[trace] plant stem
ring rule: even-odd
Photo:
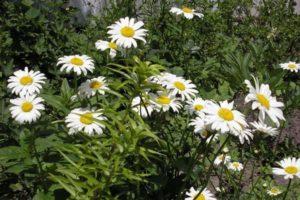
[[[289,179],[289,182],[285,193],[283,197],[283,200],[285,200],[287,196],[289,189],[291,185],[292,179]]]
[[[198,193],[194,199],[198,199],[197,198],[202,192],[206,187],[207,183],[209,182],[209,178],[211,174],[213,168],[214,162],[217,157],[224,147],[227,142],[229,141],[230,135],[228,135],[223,143],[216,153],[215,152],[214,157],[211,164],[210,164],[206,178],[206,182],[203,186],[202,188]]]

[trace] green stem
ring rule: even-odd
[[[206,182],[203,186],[202,188],[198,193],[194,199],[198,199],[197,198],[202,192],[206,187],[207,183],[209,182],[209,178],[211,175],[211,173],[213,169],[214,162],[217,157],[224,147],[227,142],[229,141],[230,135],[228,135],[223,143],[216,153],[215,152],[214,157],[211,164],[210,164],[206,178]]]
[[[283,200],[285,200],[287,196],[289,189],[291,185],[292,179],[289,179],[289,182],[285,193],[283,197]]]

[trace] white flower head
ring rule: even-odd
[[[214,162],[214,165],[218,166],[218,165],[222,164],[220,163],[226,164],[230,162],[231,158],[229,155],[223,154],[219,154],[221,155],[217,156]]]
[[[195,97],[198,92],[195,88],[197,87],[189,80],[185,80],[184,78],[180,77],[168,76],[164,82],[162,83],[168,90],[172,90],[171,91],[170,93],[174,96],[176,96],[178,94],[180,95],[182,100],[184,101],[186,99],[190,100]]]
[[[201,117],[204,117],[205,116],[205,112],[204,112],[208,103],[210,102],[206,100],[204,100],[201,98],[196,98],[188,101],[187,100],[187,104],[186,107],[190,114],[193,114],[194,113]]]
[[[299,157],[297,160],[295,157],[290,157],[284,159],[279,162],[277,162],[280,167],[281,168],[273,168],[273,174],[277,175],[281,175],[284,176],[284,179],[292,179],[295,177],[296,177],[300,178],[300,161]]]
[[[255,131],[263,133],[270,136],[274,136],[278,135],[279,132],[277,128],[275,128],[271,127],[264,123],[260,121],[258,122],[254,122],[250,123],[255,129]]]
[[[172,78],[176,78],[176,75],[166,72],[163,72],[157,75],[153,76],[152,76],[147,79],[148,82],[159,84],[161,85],[167,81]]]
[[[200,117],[196,117],[194,120],[193,118],[189,124],[189,126],[194,126],[194,132],[196,133],[200,133],[208,131],[206,129],[206,124],[204,118]]]
[[[82,131],[90,135],[97,134],[102,134],[105,127],[103,124],[99,123],[99,121],[107,120],[106,119],[106,117],[104,117],[101,110],[97,110],[85,108],[78,108],[71,111],[66,118],[65,122],[66,122],[67,126],[69,129],[69,134],[73,134]]]
[[[79,89],[79,95],[82,97],[89,97],[94,96],[97,92],[102,95],[104,95],[106,90],[109,90],[105,77],[99,76],[99,77],[91,79],[89,79],[84,82],[80,85],[78,89]]]
[[[40,111],[44,110],[45,108],[43,104],[41,103],[45,100],[39,97],[36,97],[36,95],[31,95],[27,94],[25,95],[15,99],[11,99],[10,102],[14,105],[8,109],[11,111],[12,116],[18,123],[22,124],[27,122],[30,123],[37,121],[37,120],[41,115]]]
[[[44,84],[46,78],[44,74],[37,71],[29,70],[26,66],[25,69],[14,72],[14,75],[9,77],[7,86],[11,91],[11,92],[16,94],[17,95],[23,95],[30,94],[28,95],[38,94],[42,88],[42,84]]]
[[[216,200],[216,199],[212,193],[207,189],[205,188],[201,193],[200,195],[199,192],[200,194],[200,190],[196,190],[192,187],[185,193],[187,197],[186,196],[185,200],[196,200],[194,199],[199,200]]]
[[[300,63],[293,62],[289,61],[291,62],[285,63],[280,64],[280,67],[283,69],[288,70],[292,72],[298,72],[300,68]]]
[[[249,145],[251,139],[253,139],[253,137],[252,130],[247,128],[248,127],[241,126],[241,129],[232,129],[231,134],[238,137],[241,144],[245,144],[244,143],[246,140]]]
[[[148,99],[144,97],[142,97],[142,102],[140,96],[136,96],[138,97],[133,98],[132,103],[132,110],[133,110],[143,117],[148,117],[148,114],[150,117],[155,108],[155,105]]]
[[[116,43],[115,42],[111,42],[100,40],[99,40],[95,43],[96,49],[103,51],[107,51],[105,50],[109,49],[109,54],[111,58],[114,58],[116,56],[118,47]]]
[[[77,75],[81,75],[82,72],[85,75],[87,75],[88,71],[93,72],[94,68],[94,62],[89,56],[85,55],[72,55],[70,56],[65,56],[58,59],[57,65],[62,65],[62,68],[61,66],[60,71],[62,71],[66,70],[67,73],[69,73],[72,71],[74,71]]]
[[[235,171],[241,171],[243,168],[243,164],[239,162],[230,162],[228,165],[228,169]]]
[[[206,118],[206,122],[211,125],[211,129],[214,130],[219,131],[223,134],[229,132],[241,131],[243,128],[241,127],[246,127],[247,125],[245,118],[243,114],[236,110],[233,110],[233,106],[234,102],[228,103],[227,101],[223,101],[218,104],[214,103],[210,103],[205,111],[207,113]]]
[[[170,10],[170,12],[175,14],[178,15],[184,15],[184,17],[188,19],[192,19],[195,15],[196,16],[200,18],[202,18],[205,16],[201,13],[197,12],[193,9],[185,6],[182,6],[182,8],[172,7]]]
[[[146,43],[145,37],[146,35],[147,30],[145,29],[141,29],[141,27],[145,24],[141,21],[135,22],[135,18],[124,17],[126,18],[122,18],[114,24],[108,27],[110,29],[108,32],[109,36],[112,40],[112,42],[116,42],[117,45],[122,47],[125,48],[131,48],[132,46],[137,47],[137,41],[135,40],[140,40]]]
[[[271,187],[268,191],[267,189],[267,193],[271,196],[276,196],[282,193],[282,191],[277,187]]]
[[[152,103],[153,103],[158,111],[163,110],[161,111],[165,112],[171,109],[175,112],[179,112],[179,110],[182,106],[176,97],[170,94],[167,94],[163,92],[158,92],[157,95],[151,94],[152,97],[151,98]]]
[[[285,120],[282,110],[279,108],[284,107],[283,103],[277,101],[276,98],[271,96],[271,90],[269,89],[269,85],[265,84],[259,85],[258,79],[253,77],[253,78],[255,82],[255,88],[252,86],[249,80],[245,80],[246,84],[249,89],[249,93],[245,98],[245,102],[247,103],[251,101],[253,102],[252,105],[252,110],[259,109],[259,119],[262,121],[266,120],[265,119],[265,114],[267,114],[274,123],[278,126],[280,125],[279,119],[280,120]]]

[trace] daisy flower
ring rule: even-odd
[[[118,47],[116,43],[114,42],[109,42],[101,40],[99,40],[95,43],[96,49],[103,51],[107,50],[108,49],[110,50],[109,54],[111,58],[114,58],[116,55]]]
[[[163,86],[166,86],[167,89],[171,90],[171,95],[177,96],[175,95],[179,94],[180,95],[182,100],[184,101],[186,99],[191,100],[193,96],[194,98],[198,92],[195,88],[197,87],[193,84],[192,84],[190,80],[186,80],[181,77],[168,76],[166,81],[162,82]]]
[[[205,139],[206,137],[207,139],[206,140],[206,144],[209,144],[211,141],[211,139],[213,143],[214,142],[218,140],[220,135],[220,134],[217,133],[208,137],[208,131],[206,130],[207,131],[202,131],[204,132],[200,133],[201,137]]]
[[[279,162],[277,162],[280,167],[281,168],[273,168],[273,173],[276,175],[280,175],[284,176],[284,179],[293,179],[294,177],[295,176],[299,178],[300,178],[300,159],[297,159],[294,157],[290,158],[286,158],[282,160]]]
[[[185,200],[216,200],[216,199],[212,193],[207,189],[206,188],[200,193],[202,194],[199,194],[200,190],[196,190],[192,187],[185,193],[187,197],[186,196]]]
[[[170,108],[175,112],[179,112],[179,109],[182,107],[180,103],[175,96],[174,96],[170,94],[166,94],[162,92],[158,92],[158,94],[156,95],[151,94],[152,98],[152,103],[156,106],[156,110],[160,111],[161,109],[164,112],[168,111]]]
[[[250,139],[254,139],[253,138],[252,130],[245,127],[241,126],[241,129],[238,130],[234,129],[231,131],[232,136],[233,135],[239,137],[239,140],[241,144],[245,144],[244,143],[246,140],[248,144],[250,143]]]
[[[99,77],[91,79],[89,79],[81,84],[78,89],[79,89],[79,95],[89,97],[94,96],[97,92],[102,95],[106,94],[105,93],[105,90],[109,90],[109,87],[108,89],[106,81],[105,77],[99,76]]]
[[[61,66],[60,71],[62,71],[66,70],[67,73],[69,73],[73,70],[77,75],[80,75],[82,73],[86,76],[88,71],[93,72],[94,68],[94,62],[89,56],[85,55],[72,55],[70,56],[65,56],[58,59],[57,65],[62,65],[62,68]]]
[[[230,162],[231,158],[229,155],[223,154],[219,154],[221,155],[217,156],[214,162],[214,165],[218,166],[219,165],[222,163],[226,164]]]
[[[190,114],[193,114],[194,113],[201,117],[204,117],[205,115],[204,109],[206,108],[206,104],[210,102],[204,100],[201,98],[196,98],[191,100],[190,99],[187,103],[187,106],[186,107]]]
[[[45,100],[39,97],[36,97],[36,95],[31,95],[27,94],[24,96],[22,96],[18,98],[10,100],[10,102],[14,105],[8,109],[12,112],[11,113],[12,117],[19,123],[22,124],[26,122],[30,123],[33,122],[37,121],[37,120],[41,115],[40,111],[44,110],[45,108],[43,104],[41,103]]]
[[[242,126],[245,127],[247,126],[244,115],[238,111],[237,110],[233,110],[233,106],[234,102],[228,103],[227,101],[223,101],[218,104],[214,103],[210,103],[205,111],[207,113],[206,118],[207,125],[208,124],[210,124],[212,129],[215,130],[220,131],[222,134],[228,132],[238,131],[242,131]]]
[[[270,136],[274,136],[278,135],[279,132],[277,128],[275,128],[271,127],[264,123],[260,121],[258,122],[254,122],[250,123],[255,129],[255,131],[260,132],[266,134]]]
[[[206,130],[206,126],[204,118],[200,117],[196,117],[194,120],[193,118],[189,124],[189,126],[194,126],[194,132],[196,133],[200,133],[208,131]],[[207,137],[206,135],[205,139]]]
[[[252,86],[249,80],[245,80],[246,85],[249,89],[249,93],[245,98],[245,102],[247,103],[251,101],[253,101],[252,106],[252,110],[254,110],[258,108],[260,110],[259,115],[259,119],[264,122],[265,116],[266,113],[274,123],[278,126],[280,125],[279,120],[285,120],[283,113],[280,107],[284,107],[283,103],[277,101],[276,98],[271,96],[271,92],[269,88],[269,85],[263,83],[260,87],[259,84],[258,79],[253,77],[255,82],[255,88]]]
[[[132,110],[133,110],[143,117],[148,117],[148,115],[151,116],[151,115],[154,110],[154,104],[150,101],[147,99],[143,97],[142,100],[144,101],[141,101],[141,97],[140,96],[136,96],[138,97],[133,98],[132,103]]]
[[[194,9],[189,8],[185,6],[182,6],[182,8],[172,7],[170,10],[170,12],[175,14],[177,15],[181,15],[183,14],[185,18],[190,19],[191,19],[195,16],[200,17],[198,18],[203,18],[204,15],[201,13],[197,12],[196,13]]]
[[[132,46],[137,47],[137,43],[136,40],[140,40],[146,43],[145,37],[147,30],[145,29],[141,29],[141,27],[145,24],[141,21],[135,22],[135,18],[124,17],[126,18],[122,18],[114,24],[108,27],[110,29],[108,33],[112,39],[112,42],[116,42],[117,45],[126,48],[131,48]]]
[[[103,124],[99,123],[99,121],[107,120],[105,119],[107,118],[103,116],[101,110],[91,110],[87,108],[78,108],[71,111],[66,118],[65,122],[66,122],[67,126],[70,130],[69,129],[69,134],[73,134],[82,131],[90,135],[97,134],[102,134],[105,127]]]
[[[282,191],[276,187],[272,187],[272,188],[269,189],[271,190],[267,190],[267,193],[271,196],[276,196],[282,193]]]
[[[19,70],[15,72],[14,71],[14,75],[9,77],[7,86],[11,91],[11,92],[16,94],[17,95],[23,95],[27,94],[31,95],[40,93],[40,89],[42,89],[42,84],[44,84],[46,78],[44,74],[39,72],[40,71],[36,71],[30,70],[30,72],[26,66],[24,70]]]
[[[228,169],[235,171],[241,171],[243,168],[243,164],[242,164],[238,162],[230,162],[228,165]]]
[[[295,62],[291,62],[291,61],[287,63],[284,63],[280,64],[280,67],[283,69],[288,70],[292,72],[298,72],[298,71],[300,68],[300,64]]]

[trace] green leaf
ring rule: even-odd
[[[29,7],[30,6],[34,3],[32,0],[22,0],[21,4],[22,3],[24,5]]]
[[[23,158],[24,156],[22,152],[22,149],[20,147],[16,146],[10,146],[6,147],[0,148],[0,160],[17,159]]]
[[[61,93],[64,98],[68,100],[69,100],[72,95],[72,90],[69,86],[67,79],[63,79],[63,81],[61,87]]]
[[[53,194],[49,193],[45,193],[44,191],[38,190],[37,191],[37,192],[33,198],[33,200],[54,200],[54,198]]]
[[[64,113],[68,113],[69,111],[70,110],[66,108],[62,102],[62,100],[61,96],[54,95],[42,94],[41,93],[42,99],[43,97],[45,101],[52,106],[57,109],[64,112]]]
[[[40,10],[37,9],[33,7],[31,7],[25,14],[25,16],[29,19],[33,19],[39,16],[40,14]]]

